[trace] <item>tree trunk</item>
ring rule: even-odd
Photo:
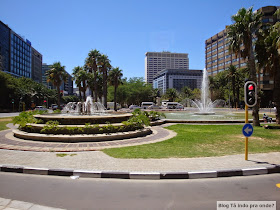
[[[94,70],[93,68],[94,72],[94,86],[95,96],[94,99],[96,103],[98,100],[98,93],[97,78],[97,66],[98,65],[94,64]]]
[[[82,99],[81,92],[81,88],[79,86],[79,98],[80,102]]]
[[[103,104],[106,109],[107,107],[107,69],[103,69],[103,95],[104,99]]]
[[[58,108],[60,108],[60,86],[57,86],[57,91],[58,99],[57,97],[58,101]]]
[[[235,87],[236,89],[235,84],[235,78],[232,78],[232,83],[233,89],[232,87],[233,93],[233,102],[234,106],[233,107],[237,108],[235,107],[236,105],[236,96]]]
[[[279,71],[280,69],[278,64],[276,60],[275,64],[276,64],[274,68],[275,68],[275,69],[274,73],[275,72],[274,76],[275,74],[274,85],[274,89],[273,93],[274,95],[273,97],[275,102],[276,110],[276,123],[279,124],[280,124],[280,73]]]
[[[250,73],[251,80],[257,84],[256,69],[255,63],[255,59],[254,52],[252,46],[252,42],[251,40],[250,49],[249,59],[248,61],[249,65]],[[253,119],[253,126],[260,126],[259,115],[259,100],[257,96],[257,102],[255,106],[254,105],[252,113]]]
[[[114,86],[114,110],[117,111],[117,105],[116,105],[118,103],[116,102],[116,95],[117,95],[117,84],[115,83],[115,86]],[[116,81],[115,81],[116,82]]]

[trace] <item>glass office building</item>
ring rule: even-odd
[[[23,77],[30,78],[37,82],[42,82],[42,77],[41,73],[42,65],[42,56],[37,50],[33,49],[29,40],[25,39],[16,33],[0,20],[0,70],[10,74],[16,77]]]
[[[0,70],[4,71],[5,72],[9,72],[10,66],[9,61],[11,60],[9,59],[10,53],[10,28],[6,25],[0,21]]]
[[[14,75],[19,77],[23,76],[27,78],[31,78],[32,74],[31,70],[32,58],[32,53],[30,44],[26,42],[18,35],[12,31],[11,32],[11,48],[10,62],[11,60],[10,69],[10,73]]]

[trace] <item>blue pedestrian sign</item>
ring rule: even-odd
[[[246,123],[243,127],[242,131],[244,136],[246,137],[250,137],[253,133],[253,126],[251,124],[247,123]]]

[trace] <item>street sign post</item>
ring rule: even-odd
[[[251,124],[247,123],[246,123],[243,127],[242,131],[244,136],[246,137],[250,137],[253,133],[253,126]]]
[[[248,160],[248,137],[250,137],[253,133],[253,128],[248,122],[248,107],[252,107],[256,105],[257,103],[257,87],[255,82],[251,81],[247,81],[244,85],[244,92],[245,110],[245,124],[242,130],[243,134],[245,137],[245,160]]]

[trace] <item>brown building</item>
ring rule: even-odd
[[[236,68],[243,68],[247,66],[247,61],[240,57],[240,54],[236,57],[234,53],[230,53],[228,48],[226,27],[224,30],[216,34],[205,41],[205,65],[209,75],[215,76],[219,72],[223,71],[233,64]],[[270,25],[280,20],[273,16],[273,15],[280,6],[266,6],[268,7],[263,7],[257,10],[262,12],[263,16],[262,18],[263,28],[266,25]],[[270,78],[268,74],[264,75],[261,72],[260,79],[260,86],[263,91],[269,91],[273,89],[273,78]]]

